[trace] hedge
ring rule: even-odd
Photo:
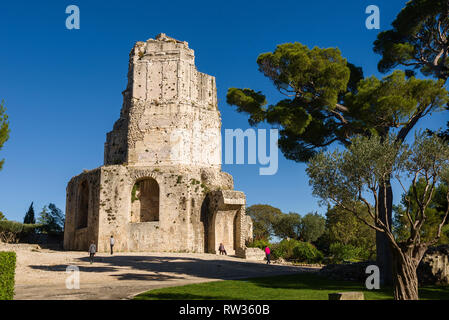
[[[306,242],[300,242],[296,244],[296,245],[293,249],[293,258],[299,262],[312,263],[318,263],[322,261],[324,257],[322,253],[315,246],[310,243]]]
[[[16,243],[20,241],[20,240],[37,231],[39,231],[42,226],[39,224],[23,224],[19,222],[12,221],[6,220],[2,220],[4,221],[0,221],[0,241],[8,243]]]
[[[316,247],[309,243],[291,239],[290,240],[284,239],[279,243],[273,244],[271,247],[272,256],[273,260],[281,258],[288,260],[306,263],[320,263],[323,259],[323,254]]]
[[[271,246],[268,240],[262,239],[258,239],[260,240],[255,240],[252,242],[247,243],[247,247],[259,248],[263,250],[268,246],[268,247],[272,247]]]
[[[367,260],[367,255],[362,248],[357,247],[347,244],[347,245],[340,243],[332,243],[329,250],[331,257],[330,261],[333,263],[342,263],[346,261],[349,262],[356,262],[364,260]]]
[[[15,273],[16,261],[16,256],[15,252],[0,252],[0,300],[12,300],[14,296]]]

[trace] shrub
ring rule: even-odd
[[[313,245],[307,242],[303,242],[296,240],[292,239],[288,240],[284,239],[279,243],[272,245],[271,253],[273,260],[280,258],[287,260],[294,260],[298,262],[309,263],[317,263],[323,260],[323,253],[320,251]]]
[[[288,260],[295,260],[299,262],[311,263],[315,263],[320,262],[323,258],[323,253],[319,250],[313,245],[307,242],[302,242],[297,240],[291,239],[289,240],[285,239],[280,242],[272,245],[271,249],[271,255],[274,260],[281,258]]]
[[[276,260],[280,258],[281,257],[279,253],[280,253],[279,247],[280,247],[279,243],[275,243],[270,246],[271,253],[271,258],[272,260]]]
[[[14,296],[14,285],[15,281],[14,279],[15,275],[16,257],[15,252],[0,252],[0,300],[12,300]]]
[[[292,239],[289,240],[285,239],[279,243],[275,246],[273,246],[273,250],[271,251],[275,253],[275,256],[272,258],[275,259],[281,257],[286,260],[291,260],[293,257],[293,250],[299,241]]]
[[[263,251],[267,246],[269,247],[271,246],[269,242],[267,240],[263,239],[258,239],[260,240],[256,240],[247,244],[247,247],[258,248],[262,249]]]
[[[18,222],[5,220],[6,221],[0,221],[0,241],[8,243],[17,243],[21,239],[25,238],[29,234],[33,233],[41,227],[41,225],[35,224],[23,224]]]
[[[293,249],[293,258],[299,262],[312,263],[317,263],[322,261],[324,257],[322,252],[318,250],[315,246],[310,243],[306,242],[298,242]]]
[[[331,257],[331,261],[335,263],[340,263],[346,261],[355,262],[363,259],[365,255],[362,249],[348,244],[336,243],[331,244],[329,249]]]

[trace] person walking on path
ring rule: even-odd
[[[92,241],[88,251],[89,253],[90,264],[92,264],[94,260],[94,256],[96,252],[96,246],[94,242]]]
[[[219,248],[220,255],[225,254],[223,255],[227,255],[225,248],[223,244],[224,243],[220,243]]]
[[[267,246],[265,248],[265,252],[267,261],[267,265],[268,264],[272,263],[270,261],[270,256],[271,252],[269,247]]]
[[[113,255],[113,248],[115,243],[115,239],[114,239],[113,235],[111,235],[110,240],[110,245],[111,255]]]

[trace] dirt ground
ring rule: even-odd
[[[35,245],[10,245],[0,244],[0,251],[15,251],[17,255],[15,299],[59,300],[64,299],[76,300],[81,299],[129,299],[137,294],[151,289],[211,281],[237,279],[303,272],[314,272],[318,268],[280,265],[267,265],[263,262],[255,261],[249,261],[234,257],[210,254],[174,253],[117,253],[112,256],[104,253],[97,254],[94,263],[90,265],[88,255],[84,252],[62,251],[43,249]],[[77,266],[80,271],[79,277],[80,289],[66,289],[66,279],[74,273],[67,273],[66,268],[71,265]]]

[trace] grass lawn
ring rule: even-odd
[[[244,280],[234,280],[220,281],[157,289],[146,292],[135,297],[138,300],[185,300],[189,299],[210,300],[218,299],[227,300],[328,300],[328,293],[347,291],[364,291],[365,299],[370,300],[380,300],[393,299],[391,288],[381,290],[371,291],[366,290],[362,284],[354,282],[349,282],[329,280],[314,274],[301,273],[301,274],[248,279]],[[449,300],[449,286],[439,287],[432,286],[420,288],[420,298],[423,300]]]

